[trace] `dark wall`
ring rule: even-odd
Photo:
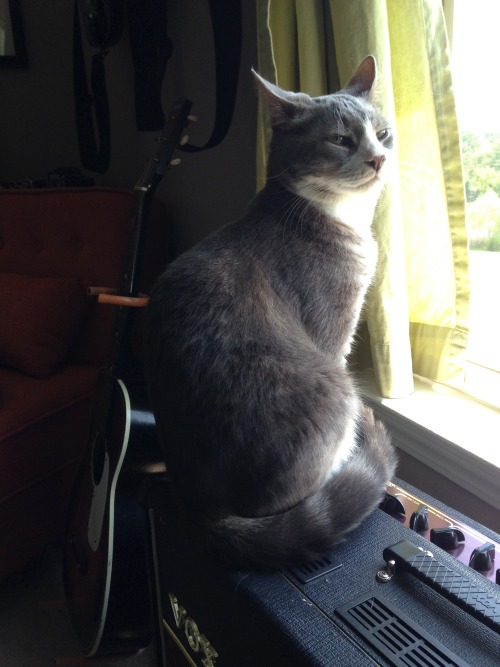
[[[25,35],[29,58],[29,67],[25,69],[0,69],[0,182],[27,177],[37,177],[54,167],[69,164],[78,165],[76,137],[73,126],[72,77],[71,45],[72,41],[71,2],[50,0],[43,2],[21,2]]]
[[[71,166],[81,167],[74,118],[72,47],[73,35],[73,3],[66,0],[21,1],[29,64],[26,69],[0,69],[0,183],[28,177],[37,178],[58,167]],[[243,49],[236,109],[231,130],[222,145],[203,153],[178,155],[183,159],[181,165],[167,173],[157,191],[157,197],[165,202],[173,223],[177,251],[182,251],[221,225],[241,215],[255,191],[255,156],[256,98],[249,69],[256,65],[255,4],[252,0],[243,0]],[[168,33],[173,45],[173,54],[168,63],[162,94],[163,107],[166,115],[176,97],[185,96],[193,101],[193,111],[201,120],[187,129],[192,143],[202,144],[210,135],[214,116],[215,75],[212,30],[207,0],[166,0],[168,7]],[[120,42],[111,49],[106,59],[106,72],[111,113],[112,150],[110,169],[102,175],[87,171],[99,185],[133,188],[155,148],[160,132],[140,132],[136,129],[133,88],[133,69],[127,27]],[[88,70],[93,49],[86,48]]]

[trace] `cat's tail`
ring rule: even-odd
[[[278,569],[286,565],[313,560],[339,542],[378,506],[384,495],[386,484],[394,474],[396,463],[396,456],[384,426],[374,418],[372,411],[368,408],[364,408],[360,425],[362,434],[359,445],[340,471],[331,478],[315,493],[281,514],[257,518],[230,516],[214,522],[208,522],[203,526],[209,552],[225,565],[247,569]]]

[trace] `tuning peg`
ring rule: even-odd
[[[171,165],[169,166],[178,166],[181,162],[182,160],[179,158],[175,158],[171,160],[169,164]]]
[[[183,146],[187,144],[189,140],[189,136],[187,134],[183,136],[180,141],[180,146]]]
[[[197,120],[199,120],[197,116],[193,115],[188,115],[187,118],[189,121],[194,123],[199,121]]]

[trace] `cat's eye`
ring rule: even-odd
[[[377,133],[377,137],[380,142],[384,141],[390,137],[391,133],[390,129],[388,128],[384,128],[386,129],[381,130]]]
[[[337,146],[348,148],[352,148],[354,144],[353,140],[349,137],[344,135],[337,134],[333,134],[328,137],[328,141],[333,144]]]

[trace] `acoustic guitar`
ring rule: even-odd
[[[150,642],[151,626],[145,516],[141,501],[141,492],[154,476],[165,472],[156,438],[154,417],[149,407],[140,365],[132,363],[131,334],[134,306],[144,306],[148,299],[138,292],[140,267],[149,211],[154,192],[172,161],[172,157],[181,140],[183,128],[187,125],[191,102],[182,98],[175,103],[169,115],[163,136],[154,155],[134,189],[133,228],[130,239],[122,285],[117,295],[98,289],[100,301],[119,305],[113,349],[109,365],[100,371],[93,400],[87,449],[74,488],[69,515],[63,560],[64,587],[67,606],[80,651],[87,657],[100,653],[125,652],[146,646]]]

